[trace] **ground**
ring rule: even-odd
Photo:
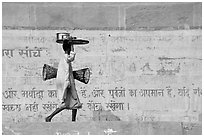
[[[108,121],[98,122],[94,121],[80,122],[73,122],[69,121],[71,122],[62,122],[64,123],[56,122],[52,122],[48,123],[44,122],[38,123],[33,123],[3,124],[2,127],[2,134],[5,135],[183,135],[187,134],[192,135],[201,135],[202,133],[202,125],[201,123],[197,123],[167,122],[143,122],[113,121]]]

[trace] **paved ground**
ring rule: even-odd
[[[41,122],[43,123],[29,123],[7,124],[3,124],[2,127],[2,134],[5,135],[112,135],[148,135],[146,134],[153,135],[182,135],[186,134],[195,135],[201,135],[202,133],[202,125],[197,123],[190,123],[168,122],[131,122],[117,121],[113,121],[97,122],[92,121],[88,122],[78,122],[72,123],[74,122],[61,123],[57,122],[47,123]]]

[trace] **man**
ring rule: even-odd
[[[50,115],[44,120],[47,122],[51,122],[51,120],[54,116],[60,112],[65,109],[69,109],[72,110],[72,121],[76,121],[76,119],[77,109],[82,108],[82,103],[80,103],[78,96],[77,91],[75,87],[75,83],[73,75],[72,65],[71,62],[74,61],[76,53],[75,54],[73,44],[69,43],[69,42],[67,39],[63,41],[63,45],[64,55],[62,59],[60,61],[57,73],[57,77],[56,81],[58,93],[59,96],[62,101],[61,105]]]

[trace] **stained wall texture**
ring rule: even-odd
[[[78,112],[77,121],[164,121],[187,122],[202,122],[202,116],[202,42],[201,3],[89,3],[3,3],[2,58],[2,110],[3,122],[41,121],[58,106],[59,101],[55,83],[55,79],[44,81],[42,79],[42,70],[43,64],[47,64],[57,68],[62,51],[61,45],[56,43],[56,33],[68,31],[74,36],[89,40],[89,44],[81,46],[75,46],[76,55],[76,59],[73,63],[74,70],[89,67],[91,71],[91,75],[90,82],[86,85],[76,81],[76,86],[80,99],[83,104],[83,108]],[[71,111],[64,111],[55,117],[52,121],[70,121],[71,117]]]

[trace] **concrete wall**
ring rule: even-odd
[[[57,107],[58,99],[55,83],[55,79],[44,82],[42,79],[42,68],[43,64],[48,64],[52,66],[57,67],[62,51],[61,46],[55,42],[56,38],[56,32],[60,32],[69,31],[74,36],[89,40],[90,44],[83,46],[74,46],[77,53],[76,59],[73,64],[74,70],[89,67],[91,70],[91,79],[88,85],[76,81],[79,97],[84,107],[78,112],[77,121],[164,121],[187,122],[202,122],[202,97],[202,58],[201,3],[3,3],[3,26],[2,67],[2,83],[2,109],[3,122],[20,122],[31,121],[40,122]],[[71,121],[71,111],[64,111],[55,117],[52,121]],[[109,105],[117,105],[115,109]]]
[[[61,30],[68,29],[78,29],[107,30],[125,29],[131,30],[159,30],[169,29],[176,30],[174,29],[193,28],[200,28],[202,25],[202,7],[201,3],[129,3],[131,2],[125,3],[83,3],[59,3],[3,3],[2,9],[3,9],[2,19],[3,29],[9,28],[38,29],[63,29]]]

